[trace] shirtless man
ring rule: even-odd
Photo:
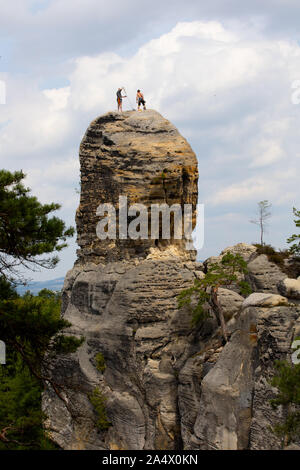
[[[137,91],[136,100],[138,107],[137,105],[137,110],[140,111],[140,107],[141,103],[143,105],[143,109],[146,110],[146,106],[145,105],[146,101],[144,100],[144,96],[142,92],[138,89]]]

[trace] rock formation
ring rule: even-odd
[[[53,369],[53,379],[64,387],[62,401],[50,387],[44,395],[43,405],[48,418],[48,428],[54,441],[64,449],[278,449],[282,444],[270,430],[270,426],[282,416],[282,410],[274,411],[268,401],[275,395],[269,381],[274,371],[274,360],[290,358],[292,339],[300,328],[296,283],[284,282],[287,275],[264,255],[258,255],[253,245],[241,244],[226,249],[221,255],[200,263],[195,261],[195,252],[185,250],[185,240],[163,239],[160,232],[157,239],[131,239],[99,240],[95,232],[98,221],[97,208],[100,203],[112,203],[117,209],[117,226],[120,217],[119,196],[126,195],[129,204],[142,203],[149,209],[152,203],[192,204],[194,226],[196,215],[197,189],[197,160],[190,146],[171,123],[154,111],[105,114],[91,123],[80,145],[81,183],[81,199],[76,218],[79,244],[78,259],[74,267],[67,275],[64,285],[62,315],[73,324],[69,333],[85,337],[85,341],[76,353],[58,358]],[[219,296],[225,315],[230,339],[225,346],[214,315],[199,328],[191,328],[191,315],[188,309],[178,309],[177,296],[181,290],[192,285],[194,278],[202,278],[210,262],[218,262],[226,251],[242,254],[250,269],[247,278],[255,292],[245,299],[239,294],[235,286],[220,289]],[[92,404],[91,396],[96,389],[101,398],[98,407]],[[295,299],[287,299],[291,291]],[[99,354],[102,362],[96,366]]]
[[[189,145],[172,124],[156,112],[150,110],[145,113],[127,112],[122,114],[110,113],[100,117],[91,123],[80,145],[81,191],[80,205],[76,217],[79,249],[78,258],[82,264],[90,261],[96,263],[136,258],[142,259],[147,257],[153,247],[170,244],[177,246],[186,258],[187,253],[181,240],[166,241],[161,239],[129,240],[119,237],[115,240],[99,240],[96,236],[95,228],[99,219],[96,214],[99,204],[110,203],[119,211],[119,196],[127,196],[128,206],[140,202],[148,208],[153,204],[192,204],[193,208],[193,224],[195,224],[197,196],[198,192],[197,185],[198,177],[196,157]]]
[[[49,391],[49,397],[45,399],[45,407],[50,418],[53,438],[64,448],[113,448],[122,449],[177,448],[180,444],[180,423],[178,411],[178,364],[194,349],[185,340],[190,334],[190,318],[184,318],[177,308],[177,296],[183,287],[190,285],[194,277],[194,251],[187,251],[183,240],[171,239],[124,240],[119,237],[114,240],[99,240],[95,230],[99,219],[96,214],[99,204],[111,203],[119,210],[119,196],[127,196],[129,205],[142,202],[148,209],[153,204],[191,204],[193,209],[193,224],[195,224],[198,174],[196,156],[187,142],[170,122],[154,111],[141,112],[109,113],[92,122],[83,138],[80,148],[81,180],[81,198],[76,217],[78,233],[78,262],[66,278],[63,294],[63,316],[73,324],[72,333],[85,336],[86,340],[79,352],[71,357],[61,358],[54,371],[57,380],[61,379],[68,388],[68,399],[75,417],[71,416],[64,403]],[[98,386],[106,399],[106,413],[112,425],[106,432],[100,432],[95,424],[95,413],[88,396]],[[97,371],[95,359],[100,352],[105,360],[105,373]]]

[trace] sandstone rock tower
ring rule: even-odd
[[[100,117],[91,123],[81,143],[80,150],[81,180],[81,197],[77,217],[78,243],[80,247],[78,254],[79,262],[84,263],[91,261],[96,263],[134,258],[147,258],[153,246],[162,249],[173,243],[182,251],[182,255],[187,256],[182,242],[173,239],[169,241],[159,239],[139,240],[125,240],[118,238],[113,242],[109,240],[100,240],[96,237],[97,211],[98,204],[111,203],[119,210],[119,196],[127,196],[128,204],[141,203],[148,207],[154,204],[193,204],[193,222],[195,226],[197,195],[197,185],[198,177],[196,157],[190,146],[174,126],[157,112],[150,110],[144,113],[126,112],[122,114],[110,113]]]
[[[150,110],[145,112],[108,113],[94,120],[88,128],[80,146],[81,182],[81,197],[76,216],[78,235],[78,261],[66,277],[63,294],[63,316],[72,323],[72,333],[85,336],[86,341],[77,353],[67,358],[61,358],[53,373],[63,381],[68,390],[69,410],[51,391],[45,399],[45,407],[49,416],[52,436],[64,449],[171,449],[180,447],[180,426],[178,414],[178,365],[189,352],[186,340],[190,330],[190,318],[183,319],[177,309],[177,294],[186,286],[190,285],[194,276],[194,251],[186,251],[182,240],[119,240],[99,240],[96,235],[97,208],[100,203],[112,203],[118,208],[119,195],[127,196],[128,204],[141,203],[149,207],[152,203],[193,204],[193,225],[196,219],[197,187],[198,176],[196,156],[187,142],[172,124],[155,111]],[[105,412],[111,425],[106,431],[97,428],[95,412],[88,397],[96,387],[106,397]],[[105,363],[102,372],[96,368],[96,356],[100,353]]]

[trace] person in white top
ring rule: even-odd
[[[116,92],[117,96],[118,111],[120,112],[124,111],[122,109],[122,99],[127,97],[126,95],[124,96],[123,97],[122,92],[123,88],[118,88],[117,93]]]

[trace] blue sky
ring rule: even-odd
[[[258,240],[257,228],[248,221],[254,217],[258,200],[267,199],[274,205],[266,240],[277,247],[284,247],[286,238],[293,232],[292,207],[299,206],[300,139],[299,134],[300,104],[292,104],[293,83],[300,78],[300,52],[298,27],[300,4],[297,0],[205,1],[187,0],[157,1],[48,0],[13,0],[9,2],[0,0],[1,11],[0,24],[0,79],[5,81],[7,90],[6,105],[0,105],[0,166],[11,170],[22,169],[28,174],[27,183],[43,202],[55,201],[63,204],[59,214],[69,224],[74,224],[74,216],[78,201],[79,174],[78,147],[89,122],[102,113],[115,108],[115,88],[125,86],[133,102],[137,87],[144,91],[149,107],[156,109],[173,122],[188,140],[197,154],[199,165],[199,202],[205,204],[205,244],[199,255],[200,260],[218,253],[225,247],[242,241],[249,242]],[[62,276],[71,268],[76,256],[76,245],[74,240],[61,256],[61,261],[56,270],[30,274],[34,280],[44,280]]]

